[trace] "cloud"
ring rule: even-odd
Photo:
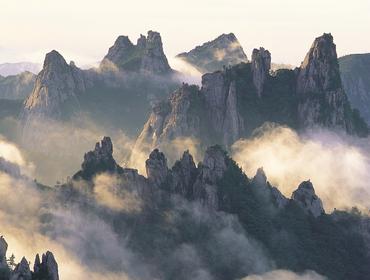
[[[242,279],[243,280],[324,280],[328,279],[312,271],[308,271],[302,274],[298,274],[290,271],[282,270],[276,270],[260,275],[252,275]]]
[[[263,167],[270,183],[277,186],[285,195],[290,196],[292,191],[296,189],[299,183],[309,179],[313,182],[316,192],[324,202],[324,207],[329,211],[335,208],[349,208],[353,206],[369,209],[370,191],[368,184],[370,178],[368,170],[370,169],[369,153],[370,149],[368,139],[361,140],[349,136],[338,134],[325,130],[314,129],[300,135],[287,127],[266,127],[253,139],[237,141],[232,148],[232,156],[249,175],[253,177],[258,167]]]
[[[183,82],[191,84],[201,85],[201,81],[202,73],[195,67],[189,63],[185,60],[180,58],[175,57],[168,60],[171,67],[172,68],[180,72],[180,74],[176,75],[177,79]]]

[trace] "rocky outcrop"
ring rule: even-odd
[[[46,253],[42,255],[42,258],[40,263],[40,258],[38,254],[36,256],[34,266],[34,272],[32,280],[59,280],[58,264],[57,263],[52,252],[48,251]]]
[[[29,264],[25,257],[23,257],[21,261],[15,268],[10,279],[11,280],[29,280],[36,279],[32,277],[32,274],[30,269]]]
[[[150,158],[146,160],[146,169],[147,177],[150,182],[156,186],[161,186],[162,182],[163,184],[166,178],[167,178],[168,172],[167,160],[163,153],[161,152],[157,149],[155,149],[150,153],[149,157]]]
[[[189,151],[185,151],[182,156],[180,160],[176,161],[171,171],[171,192],[178,193],[187,198],[190,199],[194,197],[194,193],[193,186],[195,181],[198,174],[198,170],[195,164],[192,156]]]
[[[188,63],[195,67],[199,72],[204,73],[208,73],[224,69],[222,68],[238,64],[244,62],[244,63],[248,62],[247,57],[243,50],[243,49],[235,35],[232,33],[227,34],[223,34],[213,40],[195,48],[191,51],[182,53],[177,55],[176,58],[183,60]]]
[[[312,46],[301,65],[298,72],[297,83],[297,91],[300,97],[300,101],[298,111],[298,120],[301,126],[305,127],[310,126],[321,125],[333,128],[343,128],[349,132],[353,132],[354,128],[351,119],[346,118],[347,111],[350,110],[346,95],[342,87],[337,57],[336,48],[331,34],[325,34],[316,38]]]
[[[236,85],[234,81],[230,82],[225,72],[216,72],[211,74],[205,74],[202,79],[202,86],[201,91],[205,101],[205,111],[207,115],[207,120],[213,132],[212,134],[218,138],[218,143],[229,146],[239,139],[244,129],[244,121],[241,116],[239,111]]]
[[[309,181],[303,181],[298,187],[292,194],[292,200],[296,202],[306,213],[310,213],[311,214],[315,217],[317,217],[325,213],[322,203],[321,199],[315,194],[315,191],[311,182]]]
[[[104,137],[101,142],[97,142],[93,151],[87,152],[84,156],[84,160],[81,166],[81,170],[74,175],[73,178],[77,179],[81,178],[86,180],[90,179],[95,175],[99,173],[107,172],[111,172],[122,171],[122,169],[116,162],[113,157],[113,145],[111,139],[108,137]]]
[[[154,106],[151,114],[136,142],[134,150],[140,151],[147,148],[149,145],[149,150],[159,147],[162,144],[180,137],[193,137],[198,138],[201,136],[202,120],[201,111],[198,111],[202,106],[203,101],[200,95],[199,90],[196,86],[190,86],[184,83],[182,87],[171,94],[167,102],[160,103]]]
[[[260,49],[254,49],[252,54],[251,67],[253,75],[253,82],[257,90],[257,93],[259,97],[261,97],[264,87],[264,85],[269,76],[270,72],[271,64],[271,55],[269,51],[261,47]]]
[[[27,122],[38,118],[51,117],[49,118],[59,119],[63,117],[62,105],[68,103],[78,106],[77,95],[85,91],[86,87],[85,85],[83,72],[72,63],[68,65],[65,60],[57,51],[54,50],[46,55],[42,71],[37,76],[34,88],[32,92],[25,102],[24,108],[22,114],[23,121]]]
[[[119,36],[112,47],[111,47],[101,63],[100,68],[104,70],[109,70],[114,69],[122,71],[132,71],[147,74],[154,74],[158,75],[167,74],[173,72],[169,65],[166,57],[164,53],[161,37],[159,32],[149,31],[146,37],[141,35],[135,46],[127,36]]]

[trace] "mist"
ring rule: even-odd
[[[325,209],[330,212],[335,208],[349,208],[356,206],[367,211],[369,207],[370,195],[369,180],[370,156],[369,158],[370,145],[368,139],[361,139],[323,129],[312,129],[299,134],[290,128],[278,126],[268,126],[260,130],[254,138],[237,141],[232,147],[231,155],[249,176],[253,176],[259,167],[263,168],[270,183],[278,187],[281,192],[289,197],[302,181],[310,179],[314,186],[316,192],[323,201]]]

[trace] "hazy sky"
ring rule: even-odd
[[[303,59],[314,38],[325,32],[332,32],[336,43],[339,55],[354,53],[370,52],[370,0],[206,0],[129,0],[0,0],[0,63],[6,62],[29,61],[42,62],[46,52],[55,49],[61,52],[67,60],[74,60],[78,65],[90,63],[101,60],[118,35],[129,35],[130,39],[135,42],[140,33],[145,33],[151,29],[161,32],[166,54],[170,57],[180,52],[188,50],[223,33],[235,32],[249,58],[253,48],[263,46],[271,51],[273,61],[295,64],[299,64]]]

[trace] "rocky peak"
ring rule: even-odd
[[[24,118],[27,122],[30,116],[60,118],[62,115],[62,111],[61,106],[68,100],[72,100],[77,103],[76,96],[80,93],[85,91],[85,80],[83,72],[74,65],[69,66],[61,54],[54,50],[46,54],[42,71],[37,75],[35,84],[32,92],[26,100],[22,114]]]
[[[164,154],[157,149],[154,149],[150,154],[148,159],[146,161],[146,171],[148,180],[157,186],[159,186],[166,180],[168,173],[168,171],[167,160]]]
[[[188,198],[192,198],[193,194],[193,190],[192,187],[194,183],[197,176],[197,169],[192,156],[187,149],[183,154],[180,160],[176,161],[172,169],[172,176],[173,192],[179,193]]]
[[[31,280],[32,278],[32,274],[30,270],[29,264],[25,257],[23,257],[20,263],[16,266],[10,279],[11,280]]]
[[[251,67],[253,75],[253,82],[257,90],[258,95],[261,96],[261,95],[263,91],[264,85],[269,75],[270,70],[271,66],[271,55],[269,51],[261,47],[260,49],[254,49],[252,54]]]
[[[75,179],[79,178],[88,179],[100,172],[112,172],[122,169],[115,161],[113,157],[113,145],[110,137],[104,137],[101,142],[97,142],[93,151],[87,152],[84,156],[84,160],[81,166],[83,168],[79,172],[74,175]]]
[[[222,70],[225,65],[226,67],[238,64],[242,62],[248,62],[247,57],[243,50],[243,49],[235,35],[232,33],[227,34],[223,34],[211,41],[207,42],[200,46],[198,46],[191,51],[182,53],[176,56],[176,57],[186,61],[192,65],[196,68],[202,73],[213,72],[218,70]]]
[[[306,213],[310,213],[315,217],[317,217],[325,213],[321,199],[315,194],[315,191],[313,185],[310,181],[303,181],[298,187],[292,194],[292,200],[296,202]]]
[[[210,147],[206,150],[204,158],[200,166],[200,167],[202,171],[202,179],[207,182],[216,183],[216,181],[223,177],[225,171],[226,171],[227,167],[226,162],[227,158],[227,154],[226,153],[220,146],[216,145],[217,146],[212,146]]]
[[[160,34],[158,32],[148,31],[147,37],[141,34],[135,46],[127,36],[119,36],[116,40],[113,46],[109,49],[108,53],[104,58],[100,66],[103,69],[111,69],[112,65],[120,70],[138,72],[148,74],[167,74],[173,72],[169,65],[163,50],[163,46]]]
[[[338,60],[337,59],[336,46],[334,43],[332,35],[323,33],[323,35],[315,39],[310,49],[300,67],[297,84],[298,93],[318,93],[335,90],[341,88],[341,83]]]
[[[40,258],[38,254],[36,256],[34,266],[34,277],[32,277],[36,280],[59,280],[58,267],[58,265],[56,261],[52,252],[48,251],[46,253],[42,255],[42,260],[40,263]]]

